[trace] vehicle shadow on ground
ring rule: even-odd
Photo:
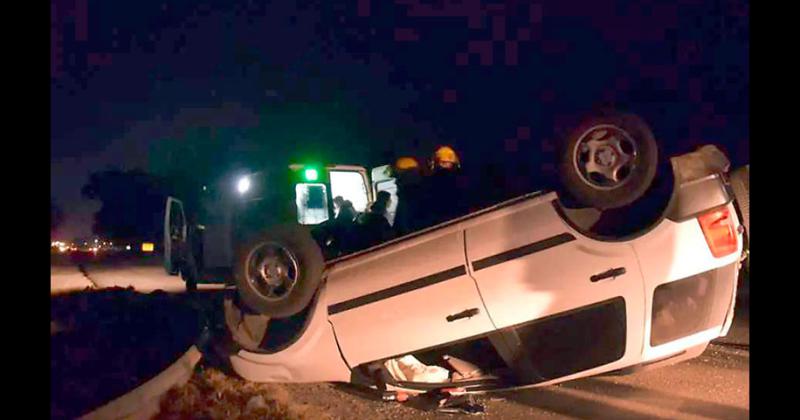
[[[565,394],[548,388],[537,388],[532,390],[518,391],[508,394],[500,394],[505,398],[516,403],[559,414],[576,418],[590,419],[640,419],[646,416],[638,411],[621,408],[588,398]],[[666,419],[669,417],[661,417],[649,415],[649,418]]]
[[[504,395],[507,399],[522,404],[568,416],[580,418],[605,419],[629,419],[650,418],[669,419],[669,415],[662,416],[637,410],[620,407],[596,400],[595,398],[610,397],[627,402],[633,402],[655,408],[669,408],[684,414],[714,418],[743,419],[749,418],[749,410],[711,402],[690,398],[625,384],[614,383],[591,377],[577,382],[564,384],[560,388],[540,388],[516,392]],[[559,390],[564,388],[584,394],[580,396]]]

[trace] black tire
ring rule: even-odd
[[[187,292],[191,293],[197,291],[199,272],[193,253],[188,249],[186,249],[183,256],[183,260],[180,266],[180,274],[185,283]]]
[[[655,177],[659,162],[658,146],[650,128],[641,118],[632,114],[609,113],[605,115],[588,118],[570,134],[561,149],[559,167],[559,174],[564,192],[581,205],[603,210],[623,207],[632,203],[642,197],[650,187]],[[618,171],[612,171],[618,179],[615,180],[588,169],[589,156],[595,156],[596,168],[605,168],[627,160],[628,164],[620,165]],[[603,145],[589,153],[588,139],[594,135],[598,136],[598,143]],[[616,133],[621,140],[616,147],[610,146],[611,133]],[[600,159],[600,152],[611,161]],[[607,166],[600,164],[601,160]]]
[[[311,301],[320,283],[324,264],[322,252],[307,230],[300,226],[291,225],[275,227],[247,242],[237,253],[234,269],[234,280],[242,303],[256,313],[276,318],[285,318],[301,312]],[[278,261],[275,269],[280,276],[279,285],[272,285],[260,273],[264,273],[266,269],[262,265],[259,270],[255,265],[266,261],[267,257],[259,259],[261,254],[266,248],[274,252],[270,255],[280,255],[270,261]],[[286,276],[282,275],[281,271],[286,271]]]
[[[186,291],[190,293],[197,292],[198,288],[197,274],[187,273],[182,270],[181,274],[186,286]]]
[[[749,209],[749,164],[733,171],[730,176],[730,183],[733,190],[738,209],[742,218],[742,224],[744,225],[746,234],[749,236],[749,218],[750,214]]]

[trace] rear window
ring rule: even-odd
[[[298,223],[306,225],[318,224],[328,220],[329,216],[328,212],[327,191],[325,184],[296,184],[296,200]]]

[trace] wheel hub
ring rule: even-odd
[[[261,274],[264,280],[268,285],[273,286],[279,286],[283,283],[284,275],[287,271],[285,266],[279,262],[274,260],[266,260],[262,267]]]
[[[618,158],[617,152],[611,147],[606,145],[599,148],[596,155],[596,163],[602,166],[607,167],[613,167],[616,162],[617,162]]]
[[[639,153],[637,144],[628,132],[614,125],[608,124],[602,124],[590,128],[579,137],[574,154],[574,167],[583,182],[595,189],[608,190],[617,188],[627,182],[636,167],[638,153]]]
[[[267,299],[280,299],[287,295],[293,288],[298,278],[298,262],[292,253],[278,243],[267,243],[253,251],[249,257],[247,273],[249,282],[253,285],[257,292]]]

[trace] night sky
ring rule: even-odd
[[[51,197],[68,215],[59,238],[89,235],[93,213],[100,204],[81,199],[80,190],[90,172],[110,167],[144,169],[154,173],[166,173],[172,165],[186,164],[186,151],[207,143],[220,152],[194,162],[200,179],[250,156],[279,161],[312,157],[333,162],[378,165],[391,153],[427,155],[435,144],[449,143],[461,151],[464,162],[507,162],[511,170],[524,161],[537,167],[559,137],[585,112],[603,104],[641,114],[651,125],[667,154],[683,153],[705,143],[719,144],[736,166],[749,162],[749,3],[740,1],[592,2],[455,1],[239,2],[123,2],[68,0],[51,2]]]

